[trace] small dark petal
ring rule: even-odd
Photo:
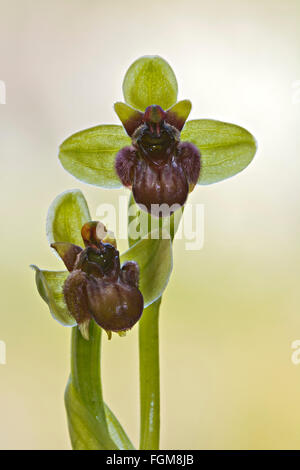
[[[121,149],[117,154],[115,162],[115,170],[123,185],[128,187],[132,185],[133,173],[137,160],[136,156],[136,152],[132,146],[128,146]]]
[[[133,286],[120,281],[111,283],[101,279],[91,278],[87,285],[88,300],[89,304],[89,309],[95,321],[105,330],[118,332],[130,329],[137,322],[141,316],[143,311],[143,297],[139,290]]]
[[[55,249],[64,263],[68,271],[73,271],[74,267],[78,254],[82,252],[82,248],[76,245],[66,242],[56,242],[51,244],[51,247]]]
[[[183,100],[178,102],[173,106],[169,109],[167,110],[165,119],[169,124],[173,126],[180,131],[181,131],[190,113],[191,109],[192,106],[190,101],[188,100]]]
[[[142,124],[143,120],[143,113],[122,102],[117,102],[114,106],[115,111],[122,123],[128,135],[131,137],[135,130]]]
[[[124,263],[121,270],[121,276],[123,281],[133,286],[138,287],[139,279],[139,267],[137,263],[133,261],[129,261],[125,263]]]
[[[179,117],[176,113],[174,113],[171,111],[169,111],[167,115],[166,121],[171,125],[180,131],[183,129],[185,122],[185,120],[184,119]]]
[[[77,323],[80,324],[91,318],[89,311],[86,286],[87,287],[88,278],[87,274],[79,270],[74,270],[76,271],[71,272],[64,284],[63,291],[66,304],[70,314],[74,317]]]
[[[196,146],[191,143],[187,142],[181,142],[178,146],[178,157],[181,163],[185,173],[187,177],[188,183],[194,185],[198,182],[201,166],[201,157],[199,152]]]

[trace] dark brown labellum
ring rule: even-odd
[[[140,119],[139,125],[131,136],[132,140],[132,146],[121,149],[117,155],[115,165],[116,171],[121,181],[125,186],[132,187],[133,195],[137,203],[145,210],[157,216],[168,216],[185,203],[189,192],[198,181],[200,170],[200,154],[198,150],[193,144],[186,142],[180,143],[180,131],[184,125],[185,119],[171,110],[165,112],[158,106],[154,105],[148,107]],[[164,205],[162,209],[156,206]]]
[[[89,308],[93,318],[101,327],[108,331],[125,331],[131,328],[141,317],[143,309],[143,298],[141,292],[136,287],[126,283],[121,280],[111,283],[101,279],[91,278],[87,284],[87,294]]]

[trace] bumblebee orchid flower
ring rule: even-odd
[[[199,119],[187,121],[192,105],[188,99],[177,102],[177,82],[174,72],[165,60],[157,56],[145,56],[134,62],[128,70],[123,81],[123,88],[125,103],[119,102],[115,103],[115,110],[123,125],[101,125],[76,133],[64,141],[60,147],[59,158],[65,169],[82,181],[105,188],[118,188],[122,185],[131,189],[136,203],[144,210],[156,216],[169,215],[185,203],[189,192],[193,190],[196,184],[204,185],[214,183],[230,177],[242,171],[251,161],[256,151],[256,143],[254,137],[246,130],[239,126],[210,119]]]
[[[55,249],[65,264],[70,273],[65,282],[63,288],[64,299],[70,314],[74,317],[82,332],[87,332],[90,320],[92,319],[105,330],[110,338],[112,332],[124,333],[131,328],[141,317],[143,310],[143,297],[138,288],[139,274],[139,268],[137,263],[133,261],[126,262],[120,268],[120,260],[114,239],[106,236],[107,230],[101,222],[90,221],[82,227],[81,234],[85,245],[85,249],[67,242],[60,242],[52,243],[51,247]]]
[[[58,196],[49,209],[47,224],[48,236],[51,246],[63,261],[68,271],[57,272],[41,271],[35,265],[37,286],[41,296],[47,303],[54,318],[64,325],[73,326],[77,324],[84,337],[88,340],[89,324],[92,319],[107,332],[110,339],[112,331],[123,335],[140,319],[144,308],[151,304],[159,297],[166,286],[172,267],[171,241],[167,239],[146,238],[136,243],[120,257],[113,234],[100,222],[91,221],[86,202],[81,192],[73,189]],[[149,285],[148,276],[154,276],[154,270],[156,279],[155,285]],[[155,264],[155,259],[159,260],[159,267]],[[150,260],[154,263],[152,269]],[[154,269],[152,274],[148,270]]]
[[[115,103],[115,109],[127,133],[132,138],[132,145],[125,147],[118,152],[115,163],[116,172],[124,186],[132,188],[134,198],[140,207],[145,207],[147,211],[153,215],[171,215],[179,207],[183,206],[188,196],[188,192],[192,190],[198,181],[200,170],[200,152],[194,144],[187,142],[180,142],[180,134],[191,108],[191,101],[185,100],[178,103],[165,112],[159,105],[149,105],[143,113],[123,103]]]

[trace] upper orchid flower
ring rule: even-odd
[[[76,133],[64,141],[60,148],[59,157],[65,169],[82,181],[106,188],[119,188],[121,184],[131,188],[136,202],[145,210],[160,215],[167,215],[159,206],[163,205],[170,208],[169,213],[184,204],[190,191],[194,188],[195,184],[210,184],[226,179],[242,171],[251,161],[256,151],[255,139],[248,131],[236,125],[213,120],[204,119],[187,121],[191,108],[191,102],[187,100],[177,102],[177,82],[173,71],[166,61],[157,56],[147,56],[139,59],[131,65],[126,74],[123,84],[125,103],[115,103],[115,110],[124,127],[113,125],[102,125]]]
[[[127,133],[132,138],[132,145],[125,147],[118,152],[115,164],[116,171],[123,185],[132,188],[134,199],[141,207],[145,207],[147,211],[155,215],[169,215],[176,209],[184,204],[190,191],[194,188],[198,180],[200,171],[200,153],[196,146],[188,142],[180,142],[180,133],[191,110],[191,101],[185,100],[178,103],[165,112],[159,105],[149,105],[143,113],[123,103],[115,103],[115,109]]]

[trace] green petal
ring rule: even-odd
[[[143,113],[122,102],[117,102],[114,106],[115,111],[122,123],[128,135],[132,136],[137,127],[141,126],[143,119]]]
[[[74,134],[64,141],[60,147],[59,158],[64,168],[70,173],[78,179],[84,182],[105,188],[119,188],[123,186],[115,172],[114,164],[116,155],[119,150],[125,146],[130,145],[131,141],[121,126],[113,125],[101,125]]]
[[[138,263],[140,270],[140,279],[139,286],[144,298],[144,309],[161,296],[168,283],[172,268],[172,250],[170,238],[166,239],[145,238],[134,245],[120,257],[121,263],[128,261],[135,261]],[[152,232],[148,237],[153,237],[157,236],[157,232]]]
[[[82,247],[84,246],[81,234],[81,229],[84,224],[90,220],[90,213],[85,198],[80,190],[71,190],[63,193],[56,197],[49,209],[47,219],[47,235],[50,243],[61,242],[68,242]]]
[[[236,125],[213,120],[202,119],[204,120],[192,120],[187,122],[181,134],[181,140],[190,142],[197,146],[201,153],[202,166],[198,183],[204,185],[214,183],[230,177],[238,173],[248,166],[255,154],[256,150],[256,142],[253,136],[245,129]]]
[[[135,61],[129,68],[125,76],[123,83],[123,92],[125,100],[128,104],[137,109],[144,111],[147,106],[154,105],[158,105],[165,109],[171,107],[177,100],[177,95],[178,89],[176,77],[171,67],[165,60],[158,56],[144,56]]]
[[[41,270],[36,266],[32,265],[31,267],[35,270],[36,276],[36,283],[39,294],[48,305],[52,316],[57,321],[64,326],[72,326],[76,325],[76,321],[74,319],[69,313],[64,300],[63,291],[63,285],[69,273],[66,271],[47,271]]]

